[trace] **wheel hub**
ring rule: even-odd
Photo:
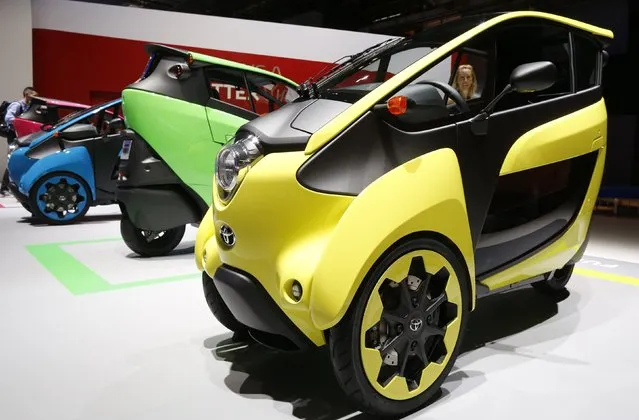
[[[423,320],[420,318],[414,318],[409,321],[409,327],[410,331],[414,333],[418,333],[421,328],[423,324]]]
[[[79,192],[81,186],[77,183],[69,183],[67,179],[63,177],[56,183],[47,182],[44,186],[44,193],[40,194],[38,198],[44,203],[44,213],[55,213],[59,218],[63,218],[69,213],[74,213],[78,211],[78,205],[86,200]]]
[[[383,309],[380,321],[367,331],[365,337],[367,348],[379,350],[381,356],[382,364],[377,380],[381,386],[386,386],[397,376],[405,378],[409,391],[418,388],[423,370],[432,363],[440,364],[451,349],[447,349],[444,340],[447,326],[457,317],[458,307],[447,300],[446,287],[451,275],[445,267],[432,274],[428,273],[422,257],[414,257],[411,262],[409,271],[404,279],[399,282],[389,279],[384,280],[379,289]]]

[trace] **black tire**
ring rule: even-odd
[[[334,372],[338,382],[359,411],[378,416],[402,416],[418,410],[430,402],[440,391],[441,385],[449,374],[459,353],[469,314],[469,306],[470,293],[468,275],[464,265],[454,252],[440,242],[429,238],[416,238],[400,244],[380,259],[372,268],[364,280],[348,311],[338,325],[332,328],[329,335],[329,346]],[[391,399],[383,395],[374,388],[366,375],[360,351],[360,335],[362,327],[362,320],[371,293],[376,289],[378,281],[385,271],[398,259],[408,253],[421,250],[432,251],[443,256],[453,269],[459,285],[461,305],[457,305],[457,316],[461,315],[460,330],[449,360],[437,378],[422,392],[409,399]]]
[[[213,281],[206,272],[202,272],[202,279],[203,289],[207,305],[214,316],[222,325],[240,336],[245,336],[248,332],[248,328],[239,322],[232,314],[217,290]]]
[[[144,257],[154,257],[163,256],[168,254],[179,245],[185,233],[186,226],[184,225],[164,231],[162,237],[149,241],[142,234],[143,230],[136,227],[127,217],[123,215],[120,224],[120,229],[122,237],[126,245],[134,252]]]
[[[29,204],[22,202],[20,202],[20,203],[24,209],[28,211],[30,213],[32,213],[31,206],[30,208]]]
[[[532,284],[532,287],[538,292],[544,295],[552,297],[563,296],[566,291],[566,287],[573,273],[574,268],[574,264],[568,264],[562,268],[553,272],[549,278]]]

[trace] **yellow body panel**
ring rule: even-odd
[[[208,241],[215,233],[213,219],[213,207],[210,206],[200,223],[196,235],[195,248],[194,250],[197,269],[200,271],[204,271],[204,264],[203,259],[205,247]]]
[[[317,345],[325,344],[323,333],[313,324],[309,308],[311,284],[315,269],[326,243],[353,197],[322,194],[303,188],[296,180],[296,171],[308,157],[301,152],[275,153],[267,155],[248,171],[230,203],[224,205],[214,187],[213,208],[213,217],[217,232],[221,223],[226,223],[234,230],[237,242],[233,248],[227,249],[219,240],[209,224],[200,225],[201,232],[196,243],[196,260],[202,261],[202,252],[206,249],[207,262],[202,266],[211,277],[222,263],[239,268],[257,278],[272,298],[292,320],[295,325]],[[305,292],[300,302],[291,301],[286,292],[294,279],[301,283]]]
[[[505,175],[561,161],[585,154],[601,147],[598,140],[606,136],[607,122],[607,113],[604,98],[595,104],[563,117],[553,120],[526,133],[515,142],[506,157],[500,174]]]
[[[312,135],[304,152],[310,155],[329,142],[338,134],[348,127],[367,111],[428,66],[447,56],[455,49],[484,31],[502,22],[517,18],[536,17],[554,21],[574,27],[599,36],[612,39],[614,35],[612,31],[561,16],[542,12],[530,11],[517,11],[503,14],[493,18],[460,35],[434,51],[418,60],[366,95]]]
[[[295,180],[295,172],[307,157],[301,152],[269,154],[249,171],[233,199],[227,206],[214,194],[214,228],[207,215],[200,226],[196,242],[196,261],[211,277],[222,263],[240,268],[257,278],[277,304],[283,309],[297,327],[318,345],[324,344],[323,330],[335,325],[346,311],[355,292],[372,264],[390,245],[408,234],[424,231],[436,232],[450,239],[459,249],[472,279],[474,275],[474,260],[459,167],[454,152],[449,149],[442,149],[413,160],[395,169],[376,181],[357,197],[322,194],[305,189]],[[222,222],[235,229],[237,244],[229,250],[219,243],[215,233]],[[286,292],[294,279],[301,283],[305,292],[300,302],[291,301]],[[447,180],[424,189],[424,185],[434,178]],[[207,262],[202,262],[206,250]]]
[[[412,160],[392,170],[367,187],[351,204],[332,233],[314,273],[310,305],[313,321],[317,328],[326,329],[337,324],[348,308],[354,295],[365,276],[375,262],[392,244],[408,235],[419,232],[436,232],[451,240],[459,250],[469,271],[470,278],[474,279],[474,258],[460,171],[456,155],[451,149],[440,149]],[[474,297],[474,280],[470,286]]]
[[[567,231],[558,239],[540,252],[516,265],[485,279],[481,283],[491,290],[497,289],[526,280],[561,267],[571,260],[585,240],[591,220],[593,208],[598,196],[603,175],[606,153],[605,138],[602,137],[603,143],[600,149],[592,179],[581,209],[576,219]]]

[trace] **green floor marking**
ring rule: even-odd
[[[122,283],[111,284],[76,258],[62,249],[62,246],[107,242],[121,240],[121,238],[113,238],[111,239],[103,239],[57,243],[30,245],[25,247],[34,257],[41,264],[62,284],[74,295],[79,295],[119,290],[143,286],[148,286],[172,282],[200,278],[200,274],[196,273]]]

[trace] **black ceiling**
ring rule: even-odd
[[[370,32],[397,34],[422,27],[426,23],[470,13],[499,11],[501,10],[530,9],[556,11],[558,2],[562,7],[585,0],[499,0],[331,0],[315,1],[293,0],[76,0],[96,3],[181,12],[275,22],[289,23]]]

